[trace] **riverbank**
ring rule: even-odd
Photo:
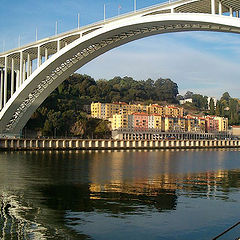
[[[122,140],[100,139],[102,140],[96,139],[0,139],[0,149],[5,151],[12,150],[18,151],[19,150],[72,150],[76,149],[81,150],[102,150],[135,149],[177,149],[212,148],[223,148],[240,147],[240,140]]]

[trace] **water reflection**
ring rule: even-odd
[[[2,235],[1,239],[15,239],[19,237],[26,239],[101,239],[99,234],[95,233],[96,229],[87,229],[93,222],[98,225],[99,217],[107,225],[111,226],[113,219],[120,218],[131,222],[141,219],[147,222],[148,216],[163,215],[167,219],[169,213],[180,212],[184,204],[191,204],[192,199],[203,200],[205,205],[205,200],[212,201],[217,204],[221,203],[238,202],[233,193],[239,193],[240,182],[239,155],[239,150],[220,151],[173,151],[85,152],[34,152],[0,153],[0,198],[1,210],[0,223]],[[154,229],[151,234],[157,234],[158,229]],[[144,226],[150,228],[154,225],[152,221],[150,226]],[[106,234],[102,238],[108,239]],[[123,226],[128,227],[125,221]]]

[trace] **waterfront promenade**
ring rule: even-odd
[[[231,148],[240,147],[240,140],[123,140],[101,139],[0,139],[0,150],[72,150],[76,149],[83,150],[114,150],[141,149],[177,149],[212,148]]]

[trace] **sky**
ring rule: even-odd
[[[110,79],[116,76],[130,76],[137,80],[145,80],[149,78],[155,80],[159,78],[169,78],[178,84],[180,94],[185,94],[187,90],[206,95],[219,98],[227,90],[232,97],[240,97],[240,35],[236,34],[232,34],[211,32],[182,32],[165,34],[149,37],[126,44],[110,51],[92,61],[78,70],[79,73],[88,74],[96,79]],[[120,12],[121,14],[133,11],[134,0],[32,0],[0,0],[1,5],[0,24],[0,52],[14,48],[18,46],[19,40],[21,45],[35,41],[35,33],[37,27],[38,39],[51,36],[55,34],[55,30],[56,20],[58,23],[58,32],[61,33],[77,28],[77,20],[78,12],[80,15],[80,25],[82,26],[103,20],[103,5],[106,4],[106,18],[117,16],[119,6],[121,6]],[[137,8],[139,9],[163,2],[163,0],[137,0]]]

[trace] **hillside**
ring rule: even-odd
[[[95,81],[92,77],[85,75],[73,74],[60,85],[44,102],[33,115],[27,124],[24,131],[39,131],[45,136],[68,136],[75,135],[85,137],[104,137],[110,134],[106,121],[94,119],[90,118],[86,111],[86,106],[91,104],[91,102],[112,102],[123,101],[127,102],[162,103],[178,103],[177,97],[178,91],[178,85],[169,79],[164,79],[160,78],[155,81],[151,79],[137,81],[130,77],[118,77],[108,80],[103,79]]]

